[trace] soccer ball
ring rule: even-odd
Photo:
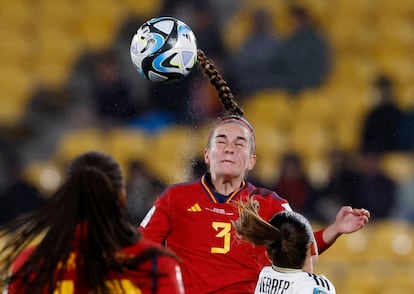
[[[190,27],[183,22],[173,17],[161,17],[150,19],[141,25],[132,39],[130,49],[131,59],[138,72],[147,79],[152,82],[161,83],[179,79],[189,74],[196,64],[197,60],[197,46],[195,36]]]

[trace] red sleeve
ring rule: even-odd
[[[159,265],[157,270],[161,273],[167,273],[167,275],[161,276],[157,282],[157,294],[179,294],[184,293],[184,289],[181,272],[178,262],[174,259],[167,256],[158,258]]]
[[[35,247],[31,247],[21,252],[18,256],[13,263],[12,268],[12,273],[14,273],[23,265],[33,252],[35,249]]]
[[[165,195],[159,198],[155,201],[154,205],[144,218],[140,225],[138,229],[142,232],[145,238],[154,242],[161,244],[165,241],[170,233],[171,227],[168,204],[168,194],[163,194]]]
[[[323,239],[323,233],[325,229],[324,229],[314,232],[315,241],[316,241],[318,248],[318,250],[319,254],[323,253],[325,250],[329,248],[332,244],[330,244],[326,243]]]
[[[35,247],[31,247],[21,252],[12,265],[11,270],[12,273],[16,273],[24,264],[33,252],[35,249]],[[13,294],[17,293],[16,294],[20,293],[22,289],[20,284],[16,281],[15,281],[8,286],[8,292],[6,293]]]
[[[150,293],[154,293],[154,286],[156,289],[156,294],[180,294],[184,293],[184,289],[179,261],[173,257],[168,255],[162,255],[160,256],[154,257],[146,261],[137,268],[138,271],[132,270],[128,279],[130,281],[139,289],[138,293],[148,294]],[[145,238],[141,238],[138,242],[131,246],[123,249],[124,253],[128,256],[133,256],[138,257],[147,250],[156,248],[163,249],[162,245],[156,243]],[[110,275],[110,280],[121,280],[125,279],[125,273],[113,272]],[[151,275],[147,274],[153,272],[160,273],[155,278]],[[129,289],[125,289],[127,293],[136,293],[136,291],[129,291]]]

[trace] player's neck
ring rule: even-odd
[[[278,272],[285,273],[291,273],[302,272],[305,270],[301,269],[287,268],[281,267],[274,265],[272,265],[272,269]]]
[[[214,187],[215,191],[223,195],[228,195],[239,189],[240,189],[241,186],[243,181],[242,179],[234,179],[214,178],[212,176],[211,180]]]

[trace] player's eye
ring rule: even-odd
[[[236,146],[241,147],[245,147],[246,146],[246,142],[244,141],[237,141],[236,144]]]

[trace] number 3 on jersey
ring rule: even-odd
[[[212,227],[218,232],[215,237],[224,239],[223,240],[223,246],[221,247],[212,247],[211,249],[211,253],[221,254],[225,254],[230,251],[230,237],[231,225],[230,223],[220,222],[212,222]]]

